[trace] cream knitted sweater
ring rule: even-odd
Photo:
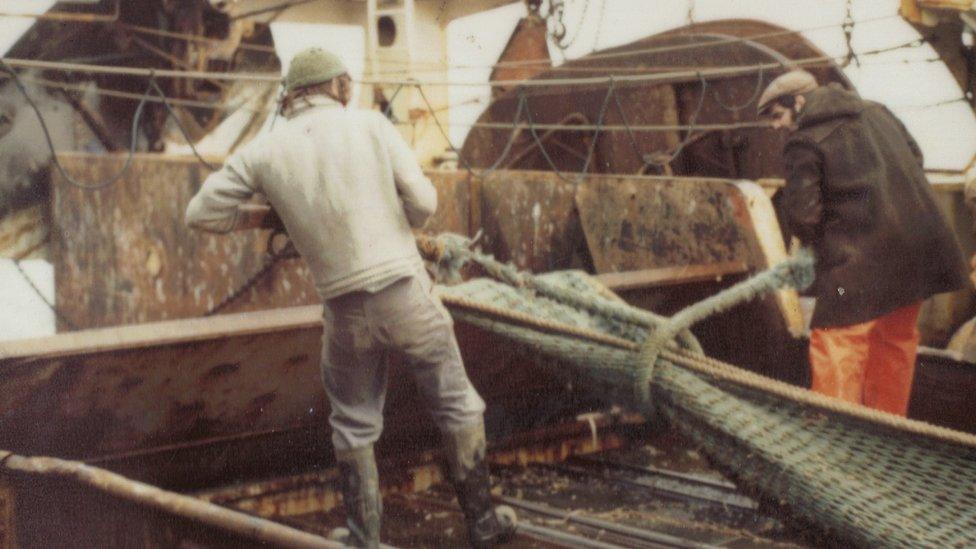
[[[415,273],[421,262],[410,227],[420,228],[437,208],[436,190],[423,173],[412,152],[391,123],[378,111],[345,108],[326,96],[312,96],[299,105],[271,132],[262,134],[228,158],[222,169],[209,176],[187,207],[185,223],[195,228],[215,232],[229,232],[238,225],[238,207],[257,193],[264,194],[282,220],[294,244],[309,265],[321,297],[326,299],[352,291],[374,288],[377,284]]]

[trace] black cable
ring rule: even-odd
[[[63,178],[70,184],[83,190],[95,190],[107,187],[119,181],[129,171],[137,147],[138,139],[138,132],[142,114],[155,84],[152,75],[150,75],[150,83],[143,95],[138,105],[131,124],[131,135],[129,151],[123,166],[115,175],[105,180],[93,183],[83,183],[72,178],[60,162],[50,131],[38,106],[26,89],[18,73],[0,58],[0,70],[10,75],[18,89],[34,112],[41,126],[42,131],[51,154],[54,165]]]
[[[146,104],[155,92],[159,100],[165,107],[198,160],[210,170],[214,171],[220,168],[205,160],[196,148],[186,128],[179,119],[164,92],[156,81],[152,71],[150,71],[148,87],[142,96],[133,116],[130,130],[131,134],[129,150],[122,168],[114,175],[104,180],[93,183],[87,183],[76,180],[67,171],[60,161],[48,126],[38,106],[27,90],[19,74],[4,61],[0,58],[0,72],[5,72],[11,76],[17,88],[32,109],[39,122],[55,166],[59,173],[69,184],[84,190],[97,190],[113,185],[122,179],[129,172],[138,144],[139,129]]]
[[[150,87],[155,90],[160,98],[168,113],[172,118],[195,156],[199,162],[212,171],[218,170],[220,166],[215,166],[204,159],[195,146],[187,130],[180,120],[173,108],[170,104],[167,97],[154,78],[150,77]]]
[[[202,314],[201,317],[208,317],[216,314],[241,298],[247,292],[272,273],[277,264],[286,259],[291,259],[299,257],[297,253],[286,252],[286,253],[271,254],[262,266],[254,273],[240,286],[231,292],[220,302]]]

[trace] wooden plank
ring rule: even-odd
[[[729,261],[725,262],[646,269],[631,271],[606,273],[595,275],[597,280],[613,291],[623,291],[707,281],[716,281],[728,275],[748,273],[748,265],[742,261]]]

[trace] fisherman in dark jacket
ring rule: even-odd
[[[773,80],[759,99],[759,113],[772,119],[774,127],[791,132],[784,150],[786,180],[782,203],[788,231],[816,251],[816,280],[811,291],[816,299],[811,328],[810,356],[813,391],[903,416],[907,413],[919,336],[916,324],[922,301],[934,294],[961,289],[967,282],[965,261],[954,237],[937,208],[923,170],[922,151],[901,122],[883,105],[865,100],[837,85],[819,86],[811,73],[796,69]]]

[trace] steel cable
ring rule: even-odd
[[[588,58],[598,59],[621,58],[643,54],[660,53],[718,46],[792,35],[797,35],[808,32],[844,27],[844,22],[819,25],[797,29],[785,29],[758,33],[747,36],[732,36],[718,40],[700,41],[691,43],[652,47],[620,52],[608,52],[591,54]],[[505,61],[489,64],[452,64],[431,62],[422,64],[433,68],[456,69],[486,69],[527,66],[552,63],[550,59],[534,59],[517,61]],[[218,39],[213,39],[197,35],[165,31],[121,23],[116,24],[134,31],[191,41],[207,41],[222,42]],[[869,24],[899,18],[898,14],[892,14],[853,21],[854,24]],[[276,51],[271,47],[266,47],[254,44],[241,44],[242,48],[263,51]],[[264,11],[275,11],[283,9],[281,5],[260,9]],[[40,19],[42,14],[17,14],[20,16]],[[256,14],[241,14],[236,17],[248,17]],[[92,23],[95,21],[73,21],[77,23]],[[311,2],[315,0],[298,0],[298,3]],[[286,2],[284,6],[297,5]],[[416,66],[416,61],[408,63]],[[846,55],[837,58],[843,59]],[[404,60],[403,65],[408,64]]]
[[[537,146],[553,172],[562,180],[575,185],[576,181],[563,174],[548,153],[543,143],[539,137],[531,113],[531,108],[528,103],[528,98],[525,93],[525,88],[519,87],[518,92],[521,99],[525,101],[526,107],[526,118],[530,132]]]
[[[3,58],[6,63],[11,66],[96,74],[121,74],[147,76],[152,73],[159,78],[213,79],[238,81],[281,82],[281,76],[277,74],[257,73],[143,69],[138,67],[99,65],[24,59]],[[597,77],[507,80],[497,80],[485,82],[405,79],[361,79],[353,82],[370,85],[449,86],[480,87],[539,87],[594,86],[605,85],[610,81],[608,76]],[[667,72],[616,76],[617,82],[638,83],[671,82],[678,80],[702,76],[729,77],[751,74],[760,70],[784,69],[784,65],[778,61],[752,64],[717,67],[704,70],[695,67]],[[824,55],[790,60],[785,68],[795,68],[825,65],[845,57]],[[862,52],[860,56],[873,55],[919,45],[922,40],[914,40],[909,43]]]
[[[421,84],[415,84],[415,86],[426,105],[430,115],[434,121],[438,129],[450,148],[455,154],[459,161],[470,175],[474,176],[474,170],[468,161],[463,157],[458,149],[452,143],[449,135],[445,130],[436,114],[436,112],[426,95]]]
[[[590,164],[594,155],[598,139],[601,133],[601,129],[610,100],[614,94],[615,86],[615,80],[611,77],[596,123],[596,128],[594,132],[584,164],[581,170],[582,175],[588,174]]]
[[[481,172],[482,177],[489,175],[497,169],[508,155],[518,136],[521,133],[518,124],[522,116],[522,112],[525,107],[524,97],[520,97],[518,102],[509,137],[502,151],[497,159],[486,169]]]
[[[712,89],[712,94],[715,101],[718,105],[727,111],[734,113],[737,113],[749,106],[758,99],[763,89],[764,70],[760,69],[758,73],[755,89],[749,98],[744,102],[739,105],[730,105],[725,103],[721,98],[717,89]]]

